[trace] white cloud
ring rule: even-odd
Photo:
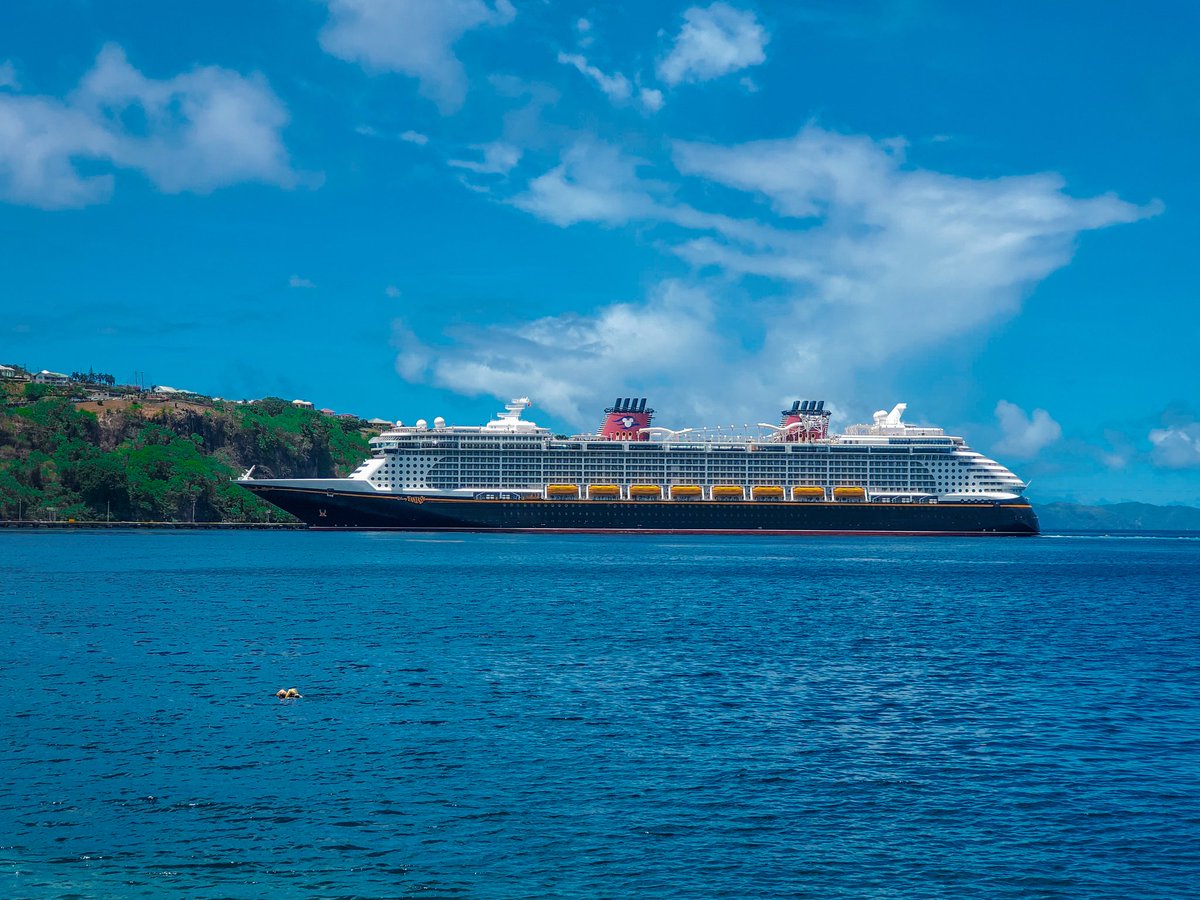
[[[596,67],[589,64],[584,56],[577,54],[568,54],[560,52],[557,59],[560,64],[570,65],[594,83],[612,102],[622,102],[628,100],[631,94],[631,85],[627,78],[619,73],[608,75]]]
[[[520,148],[504,142],[494,142],[489,144],[474,145],[470,148],[479,153],[481,158],[477,160],[449,160],[448,165],[482,175],[504,175],[511,171],[520,161],[522,152]]]
[[[392,299],[399,299],[402,295],[401,290],[395,285],[388,285],[384,292],[386,296]]]
[[[592,45],[595,40],[592,23],[587,18],[579,18],[575,24],[575,28],[577,35],[577,45],[582,48],[586,48]]]
[[[288,284],[290,288],[297,289],[311,289],[316,287],[315,283],[308,279],[297,275],[292,275],[289,279]]]
[[[94,69],[84,78],[72,102],[102,119],[116,137],[115,162],[142,170],[161,190],[205,192],[240,181],[254,180],[289,186],[295,182],[279,132],[288,121],[288,113],[260,75],[246,77],[219,67],[203,67],[167,80],[148,79],[129,64],[121,48],[111,44],[101,51]],[[130,114],[145,118],[145,134],[121,131],[121,121]]]
[[[671,50],[658,66],[659,76],[670,86],[684,82],[703,82],[765,62],[764,47],[770,38],[752,12],[737,9],[718,1],[705,8],[693,7],[684,12],[684,24],[675,39]]]
[[[106,200],[114,189],[112,174],[83,175],[76,166],[77,159],[112,160],[116,154],[116,138],[92,117],[53,98],[0,95],[0,200],[50,209],[79,207]]]
[[[20,90],[20,84],[16,74],[15,67],[11,60],[0,62],[0,89],[7,89]]]
[[[427,145],[429,141],[428,135],[411,130],[406,130],[399,135],[401,141],[421,146]]]
[[[397,327],[397,372],[410,381],[429,381],[463,394],[503,397],[531,395],[539,407],[581,426],[598,414],[593,401],[598,389],[604,395],[635,378],[640,391],[668,385],[682,368],[703,368],[722,350],[719,330],[714,328],[712,300],[705,292],[669,281],[656,289],[645,303],[612,304],[591,315],[568,315],[549,317],[514,326],[474,328],[457,333],[453,348],[431,347],[402,325]]]
[[[564,153],[561,164],[531,181],[526,192],[512,199],[513,204],[557,225],[566,226],[585,221],[593,221],[613,225],[654,215],[656,204],[645,192],[646,186],[638,180],[636,173],[638,161],[627,158],[615,148],[593,142],[581,141]]]
[[[898,144],[830,132],[809,125],[796,138],[726,147],[677,143],[675,161],[682,173],[745,192],[766,204],[758,230],[737,236],[718,223],[719,234],[679,244],[676,251],[696,265],[715,265],[731,273],[760,275],[793,285],[804,297],[798,306],[807,321],[828,327],[862,362],[880,362],[979,327],[1016,311],[1031,286],[1070,261],[1078,235],[1083,231],[1136,220],[1156,210],[1136,207],[1111,196],[1077,200],[1065,193],[1061,176],[1039,175],[992,179],[971,179],[906,167]]]
[[[704,294],[714,328],[739,339],[730,345],[699,334],[686,319],[692,352],[666,358],[661,401],[682,410],[697,392],[752,403],[783,401],[799,386],[831,396],[858,396],[854,379],[923,353],[1014,313],[1039,280],[1068,263],[1081,232],[1153,215],[1157,207],[1139,208],[1112,196],[1082,199],[1068,195],[1056,174],[975,180],[906,166],[901,142],[834,133],[810,125],[793,138],[728,146],[688,143],[675,144],[675,174],[661,166],[645,178],[649,165],[615,147],[581,139],[508,202],[562,228],[588,223],[651,229],[654,245],[694,265],[697,277],[717,276],[690,289]],[[654,290],[644,304],[615,304],[587,314],[571,313],[534,323],[538,334],[589,335],[591,368],[585,372],[564,362],[546,341],[515,341],[491,353],[508,357],[485,368],[506,373],[492,393],[502,398],[521,376],[532,380],[523,392],[550,381],[557,408],[577,407],[584,395],[600,402],[616,380],[640,379],[644,368],[658,365],[652,340],[630,362],[612,350],[620,341],[606,338],[614,314],[657,309]],[[486,390],[476,342],[440,346],[420,375],[444,386]],[[1007,445],[1019,455],[1058,428],[1044,411],[1035,411],[1023,432],[1006,435]],[[688,196],[709,197],[730,190],[742,195],[740,219],[678,202],[686,187]],[[514,325],[503,334],[523,336],[525,326]],[[756,276],[745,290],[739,286],[742,276]]]
[[[640,99],[644,108],[650,112],[656,112],[660,110],[665,102],[661,90],[646,88],[641,88],[639,94]]]
[[[1003,435],[995,448],[997,452],[1019,459],[1029,459],[1062,436],[1061,426],[1043,409],[1035,409],[1030,417],[1020,407],[1002,399],[997,405],[995,413]]]
[[[1148,437],[1153,446],[1151,452],[1151,462],[1160,468],[1175,469],[1195,468],[1200,467],[1200,423],[1193,422],[1152,430]]]
[[[246,76],[218,67],[204,67],[164,80],[148,79],[129,64],[120,48],[112,44],[102,49],[93,68],[65,101],[50,97],[0,94],[0,199],[47,208],[77,207],[105,200],[113,190],[112,174],[82,174],[76,162],[86,160],[142,171],[160,190],[204,192],[243,181],[259,181],[289,187],[296,183],[280,133],[288,118],[286,109],[260,76]]]
[[[420,93],[434,102],[445,115],[461,108],[467,92],[467,78],[462,64],[453,51],[454,44],[467,32],[481,27],[506,25],[516,16],[510,0],[498,0],[492,5],[484,0],[326,0],[331,17],[319,36],[321,45],[326,52],[345,60],[359,63],[369,70],[401,73],[418,79]]]

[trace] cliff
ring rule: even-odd
[[[288,518],[229,481],[254,464],[261,477],[325,477],[348,474],[369,453],[368,432],[356,421],[337,419],[310,409],[298,409],[275,397],[252,404],[235,404],[194,397],[184,400],[133,398],[74,403],[69,392],[31,386],[8,388],[0,414],[0,518],[138,521],[260,522]]]

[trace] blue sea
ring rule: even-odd
[[[1181,537],[968,539],[337,534],[294,532],[10,532],[0,534],[0,898],[139,898],[389,897],[466,898],[1194,897],[1200,894],[1200,541]],[[275,691],[294,686],[303,698],[280,702]]]

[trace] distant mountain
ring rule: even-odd
[[[1093,531],[1200,531],[1200,508],[1177,506],[1161,506],[1132,502],[1093,506],[1059,502],[1034,506],[1044,532],[1088,530]]]

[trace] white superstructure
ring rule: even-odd
[[[793,423],[786,425],[674,431],[649,426],[644,402],[617,410],[615,419],[626,423],[628,441],[599,434],[563,438],[521,417],[530,400],[513,400],[496,419],[482,426],[449,426],[439,416],[431,427],[424,419],[411,426],[397,425],[371,440],[377,453],[346,479],[321,480],[356,492],[435,496],[473,496],[493,492],[522,497],[569,496],[573,486],[579,498],[632,499],[776,499],[782,502],[853,499],[881,502],[937,502],[1011,500],[1022,493],[1027,485],[1003,465],[970,449],[960,437],[945,435],[941,428],[910,426],[902,421],[905,404],[877,413],[872,424],[852,426],[842,434],[829,435],[810,426],[827,412],[803,409]],[[647,427],[629,425],[639,413]]]

